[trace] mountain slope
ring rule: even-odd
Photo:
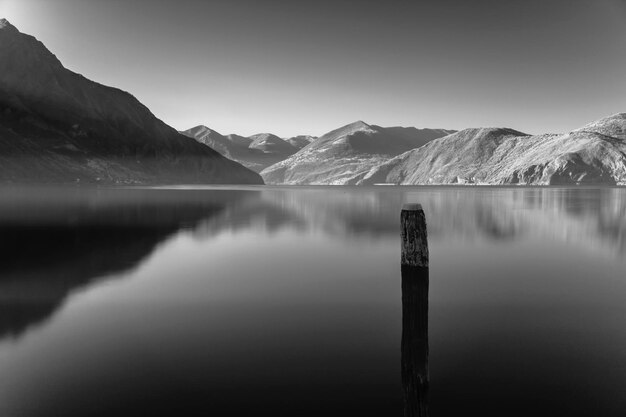
[[[291,154],[297,152],[297,148],[275,135],[266,133],[249,136],[253,140],[249,147],[251,149],[255,149],[263,151],[264,153]]]
[[[252,139],[235,134],[230,134],[225,136],[228,140],[234,143],[234,144],[242,146],[246,148],[252,143]]]
[[[73,181],[117,183],[263,183],[257,175],[209,148],[180,134],[155,117],[150,111],[131,95],[123,91],[98,84],[64,68],[60,61],[38,41],[33,37],[20,32],[3,18],[0,22],[0,181],[21,182],[64,182]]]
[[[432,140],[446,135],[451,132],[443,129],[422,129],[395,127],[385,128],[358,121],[327,133],[314,141],[289,158],[265,169],[261,173],[266,183],[279,184],[352,184],[359,179],[373,167],[401,153],[422,145]]]
[[[250,142],[246,143],[242,141],[236,141],[227,136],[222,135],[216,131],[202,125],[181,132],[182,134],[208,146],[220,153],[222,155],[232,160],[236,160],[236,156],[246,150]]]
[[[299,150],[303,148],[311,143],[315,140],[317,139],[317,137],[308,135],[299,135],[301,136],[297,136],[286,139],[284,140]]]
[[[267,133],[254,135],[246,138],[235,134],[224,136],[209,128],[201,125],[187,130],[181,133],[187,136],[207,145],[216,150],[224,156],[243,165],[256,172],[260,172],[267,167],[285,159],[297,152],[298,149],[286,141],[274,135]]]
[[[358,184],[390,183],[395,184],[526,184],[531,185],[580,184],[626,184],[626,112],[607,117],[566,134],[526,135],[510,129],[467,129],[436,140],[420,148],[409,151],[373,168],[358,180]]]
[[[200,125],[180,133],[210,147],[230,159],[235,159],[235,156],[243,152],[252,144],[253,139],[234,134],[223,135],[214,130],[202,125]]]

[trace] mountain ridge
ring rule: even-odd
[[[234,134],[230,134],[225,136],[214,130],[204,125],[199,125],[181,132],[180,133],[212,148],[228,159],[235,161],[256,172],[260,172],[265,168],[282,160],[297,152],[299,149],[287,141],[277,136],[270,133],[262,133],[253,135],[246,137]]]
[[[117,88],[105,86],[65,68],[55,55],[33,36],[21,33],[5,19],[0,34],[0,181],[19,182],[67,182],[138,183],[263,183],[259,176],[236,163],[222,157],[219,153],[180,134],[157,118],[132,95]]]
[[[523,185],[548,185],[585,184],[622,185],[626,183],[626,113],[619,113],[595,121],[565,134],[528,135],[508,128],[486,129],[482,128],[466,129],[433,141],[425,146],[404,153],[375,167],[355,182],[359,185],[386,184],[409,185],[475,184],[496,185],[516,184]]]
[[[422,129],[398,127],[386,128],[368,124],[360,120],[330,131],[315,140],[292,156],[261,171],[264,181],[270,184],[325,184],[346,185],[353,184],[373,167],[389,158],[443,136],[453,131],[442,129]]]

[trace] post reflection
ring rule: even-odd
[[[404,417],[428,416],[428,393],[429,381],[428,358],[429,354],[428,335],[428,308],[429,286],[429,268],[406,265],[402,265],[402,325],[401,362],[402,382],[404,398]]]

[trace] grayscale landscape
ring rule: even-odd
[[[386,2],[372,0],[156,1],[0,0],[0,417],[167,416],[392,416],[623,417],[626,411],[626,151],[626,5],[623,0],[432,1]]]

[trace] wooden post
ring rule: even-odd
[[[402,381],[404,396],[404,417],[428,417],[428,395],[429,379],[428,358],[429,354],[428,333],[428,309],[429,287],[428,250],[425,216],[421,206],[417,203],[403,206],[401,215],[402,231],[402,262],[401,266],[402,280],[402,326],[401,359]]]
[[[424,212],[420,204],[406,204],[402,207],[401,216],[401,233],[402,241],[401,264],[406,265],[420,267],[429,267],[429,257],[425,216]]]

